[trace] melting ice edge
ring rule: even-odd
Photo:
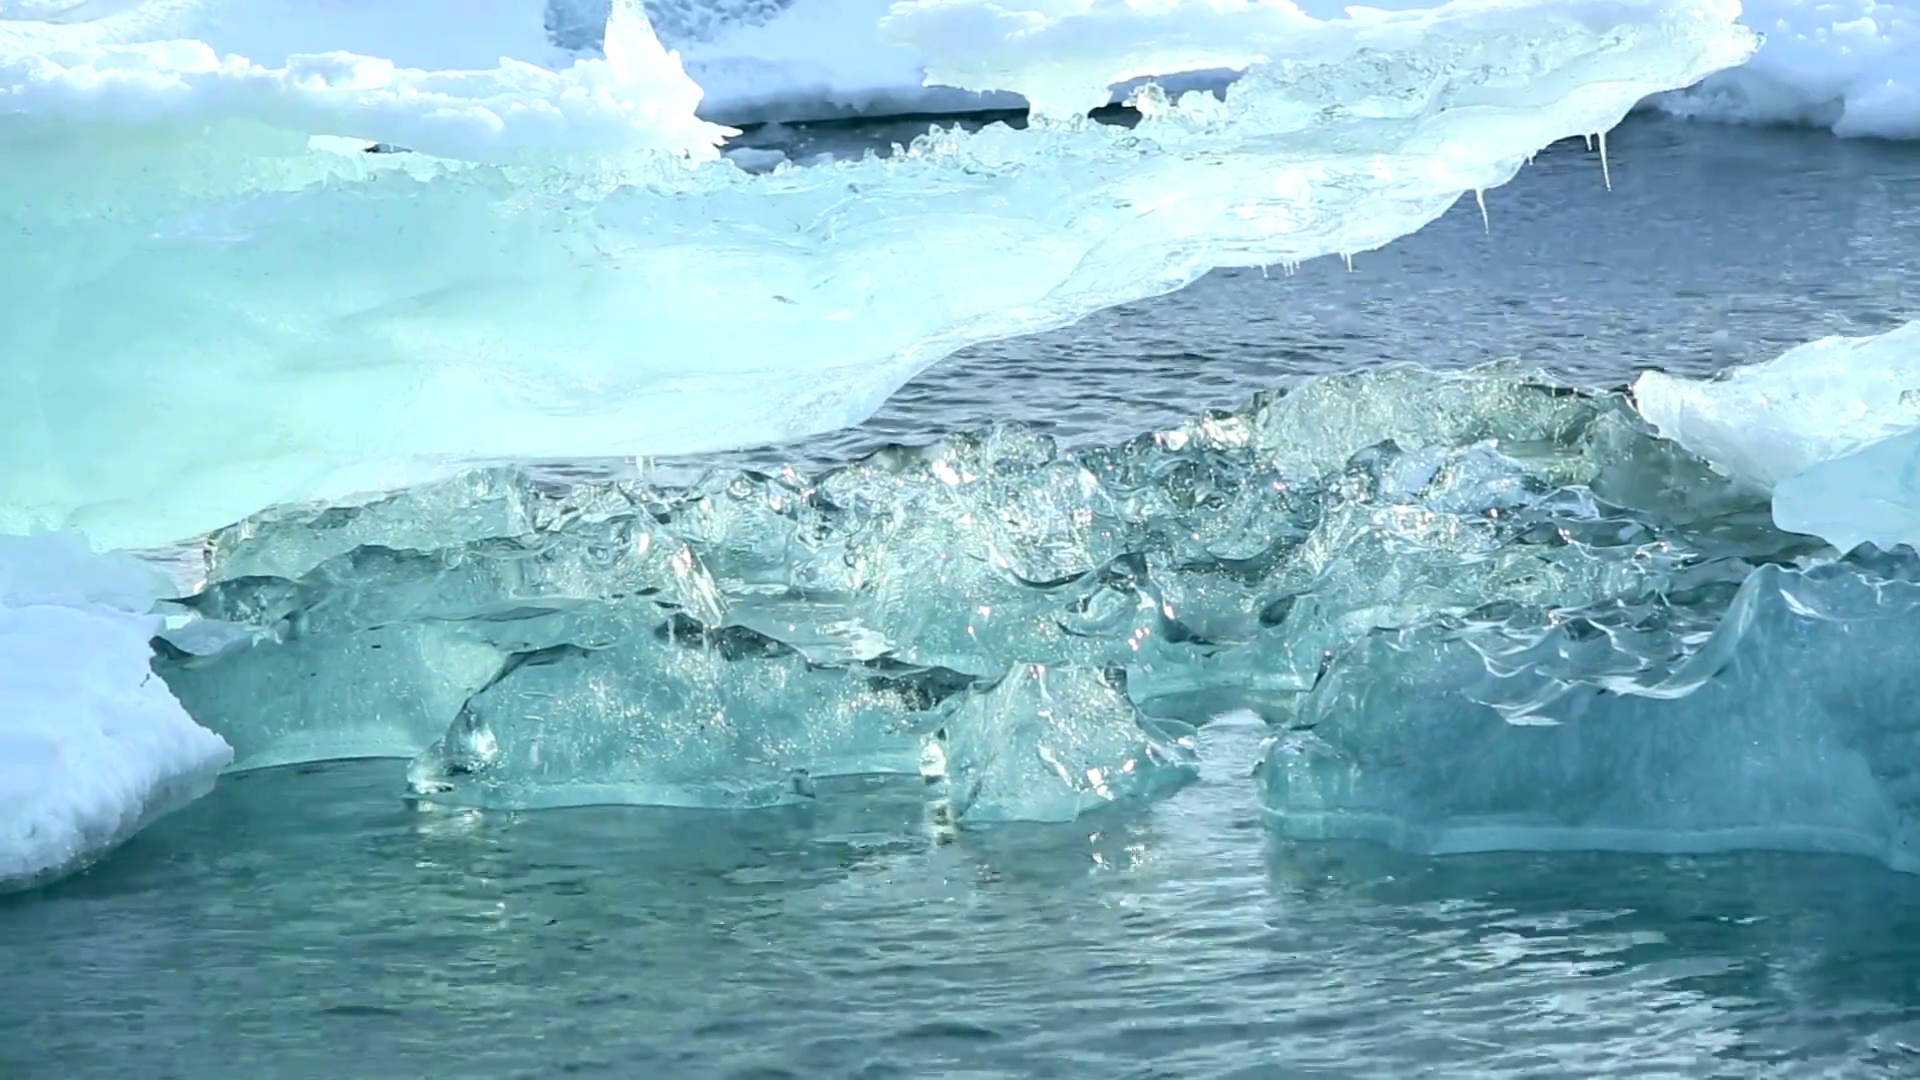
[[[821,776],[926,774],[961,823],[1068,819],[1102,804],[1167,792],[1194,776],[1194,727],[1236,709],[1258,712],[1274,729],[1256,773],[1274,827],[1290,837],[1371,837],[1418,851],[1575,847],[1681,852],[1757,847],[1854,852],[1912,869],[1920,794],[1920,680],[1907,643],[1920,628],[1920,563],[1911,550],[1834,552],[1773,525],[1766,500],[1650,430],[1623,394],[1576,391],[1514,369],[1457,375],[1395,369],[1325,378],[1117,445],[1066,452],[1032,429],[1005,424],[919,448],[894,448],[822,474],[719,472],[679,491],[617,481],[557,490],[512,469],[482,471],[359,506],[268,511],[207,538],[205,589],[182,600],[155,667],[194,717],[233,743],[236,769],[354,756],[412,756],[408,785],[419,798],[458,805],[536,807],[614,803],[746,808],[809,798]]]

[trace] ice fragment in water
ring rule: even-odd
[[[550,491],[503,470],[334,511],[290,510],[257,516],[208,540],[208,587],[181,605],[200,621],[239,643],[206,655],[170,654],[160,668],[196,716],[233,740],[243,766],[352,753],[417,754],[414,785],[426,798],[524,807],[611,800],[739,806],[801,799],[822,775],[920,772],[923,752],[936,750],[962,820],[1061,816],[1114,799],[1154,794],[1184,774],[1181,726],[1247,706],[1285,723],[1332,656],[1371,633],[1502,603],[1581,605],[1662,588],[1702,558],[1734,568],[1792,545],[1765,520],[1764,505],[1645,430],[1616,397],[1575,393],[1505,369],[1454,376],[1392,370],[1326,379],[1118,445],[1068,453],[1015,424],[882,453],[819,475],[716,474],[682,491],[616,481]]]

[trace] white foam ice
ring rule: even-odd
[[[150,644],[161,620],[151,612],[156,584],[152,572],[130,558],[96,556],[71,535],[0,536],[0,891],[27,886],[86,866],[153,819],[205,792],[232,756],[226,742],[192,721],[150,667]]]
[[[677,63],[638,21],[612,29],[635,47],[557,71],[505,61],[481,74],[379,66],[341,82],[324,73],[368,70],[344,55],[207,62],[212,45],[79,43],[67,25],[9,30],[0,103],[0,225],[11,239],[0,274],[0,527],[77,526],[108,547],[174,542],[278,502],[335,497],[422,480],[479,460],[689,452],[788,439],[861,421],[914,372],[970,343],[1058,326],[1099,308],[1172,290],[1216,266],[1273,264],[1376,247],[1431,222],[1462,193],[1499,185],[1552,140],[1610,128],[1641,98],[1744,60],[1754,46],[1725,0],[1461,2],[1388,16],[1362,10],[1333,20],[1192,0],[1094,17],[1053,5],[906,5],[886,31],[935,55],[956,80],[1066,103],[1092,101],[1118,75],[1258,61],[1224,99],[1146,100],[1154,116],[1132,131],[1071,120],[930,137],[900,156],[751,175],[727,162],[689,160],[711,134],[694,120]],[[245,43],[268,1],[149,4],[184,12],[166,33],[214,27]],[[427,154],[369,154],[311,141],[318,132],[432,148]],[[686,109],[675,115],[648,94],[664,85]],[[1029,33],[1001,24],[1013,10],[1028,10]]]
[[[1772,361],[1740,367],[1713,379],[1693,379],[1649,371],[1638,378],[1633,388],[1639,410],[1663,436],[1675,440],[1731,476],[1772,493],[1775,522],[1783,529],[1819,537],[1845,552],[1868,540],[1883,546],[1920,541],[1920,321],[1877,336],[1826,338],[1792,349]]]
[[[1840,135],[1905,139],[1920,138],[1920,4],[1910,0],[1744,0],[1744,23],[1765,36],[1765,44],[1753,60],[1742,67],[1711,76],[1696,87],[1655,99],[1662,109],[1682,115],[1717,121],[1806,124],[1830,129]]]

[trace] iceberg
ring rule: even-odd
[[[146,1],[47,16],[34,4],[0,22],[0,222],[12,239],[1,271],[0,530],[72,526],[105,548],[148,548],[197,536],[273,504],[354,499],[498,461],[693,452],[790,439],[860,421],[914,373],[967,344],[1061,325],[1098,308],[1178,288],[1215,266],[1284,263],[1373,247],[1424,226],[1463,193],[1501,184],[1549,141],[1608,129],[1646,94],[1687,85],[1749,56],[1755,43],[1723,0],[1455,3],[1429,10],[1311,20],[1281,5],[1176,4],[1089,14],[1070,6],[907,5],[889,17],[887,34],[922,48],[965,89],[1013,90],[1044,105],[1029,128],[933,133],[895,155],[752,175],[717,157],[723,130],[694,117],[699,91],[632,2],[614,5],[600,53],[554,58],[540,11],[499,4],[484,40],[445,34],[451,4],[330,4],[325,22],[273,0]],[[1142,91],[1143,122],[1131,131],[1061,114],[1101,99],[1113,78],[1250,63],[1225,98]]]
[[[972,92],[945,85],[930,70],[936,50],[922,51],[877,30],[893,0],[665,0],[648,5],[661,38],[683,55],[688,73],[705,90],[701,114],[724,123],[819,120],[846,116],[1008,110],[1024,108],[1017,94]],[[1648,103],[1666,113],[1705,121],[1814,126],[1845,136],[1909,139],[1920,137],[1920,6],[1898,0],[1743,0],[1741,23],[1766,38],[1755,58],[1685,89],[1653,96]],[[596,40],[608,0],[551,0],[580,41]],[[1329,0],[1303,0],[1295,10],[1320,19],[1340,17],[1347,5]],[[1238,75],[1229,68],[1195,73],[1182,85],[1218,89]],[[1047,4],[1048,12],[1092,14],[1094,4]],[[1368,6],[1388,11],[1424,6],[1419,1],[1393,0]],[[1122,82],[1111,99],[1118,103],[1132,87]]]
[[[0,892],[23,888],[85,868],[150,822],[208,791],[232,754],[225,742],[190,719],[149,665],[160,618],[151,613],[157,583],[152,572],[130,558],[96,556],[74,536],[0,537],[0,760]]]

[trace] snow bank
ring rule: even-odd
[[[529,152],[660,150],[711,159],[725,130],[692,117],[701,92],[655,38],[637,0],[619,0],[604,24],[604,56],[574,56],[552,45],[535,0],[412,0],[406,3],[336,2],[317,5],[290,0],[135,0],[127,3],[54,14],[50,5],[17,6],[0,21],[0,114],[49,129],[61,124],[182,127],[248,121],[273,129],[384,142],[464,160],[513,160]]]
[[[1717,121],[1806,124],[1830,129],[1841,135],[1903,139],[1920,138],[1920,4],[1910,0],[1745,0],[1743,22],[1767,38],[1756,58],[1741,68],[1712,76],[1695,88],[1658,98],[1655,104],[1675,114]]]
[[[83,868],[157,817],[203,794],[232,756],[226,742],[190,720],[163,682],[150,671],[150,642],[161,620],[150,613],[156,582],[150,571],[130,559],[96,556],[72,536],[42,535],[0,538],[0,891],[32,885]]]

